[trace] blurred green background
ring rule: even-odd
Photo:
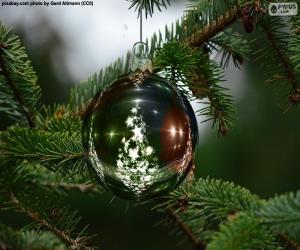
[[[210,129],[210,125],[199,123],[200,135],[199,148],[197,154],[197,161],[196,176],[201,177],[210,176],[216,178],[232,181],[249,189],[263,198],[267,198],[276,194],[300,189],[300,106],[285,114],[284,108],[280,106],[277,96],[278,89],[264,83],[267,73],[252,61],[255,59],[250,57],[244,64],[240,72],[234,69],[232,65],[226,70],[226,86],[230,87],[236,101],[236,123],[226,138],[220,138]],[[181,242],[181,238],[172,237],[172,227],[156,225],[165,215],[152,212],[148,209],[117,198],[113,199],[112,194],[92,195],[72,193],[69,200],[71,206],[78,210],[82,218],[82,225],[90,224],[88,232],[99,235],[95,240],[100,249],[119,250],[143,249],[147,250],[158,249],[192,249],[188,242]],[[22,19],[10,17],[8,20],[3,8],[0,12],[0,19],[4,18],[8,24],[13,24],[15,33],[19,34],[25,43],[29,55],[38,74],[43,91],[43,101],[49,104],[66,102],[71,87],[78,82],[80,76],[85,77],[92,72],[91,68],[82,71],[83,63],[79,60],[72,63],[73,71],[68,70],[67,66],[61,63],[57,58],[64,57],[63,51],[72,45],[72,41],[68,40],[58,27],[41,14],[38,23],[31,29],[23,25]],[[22,215],[14,216],[9,213],[1,214],[0,219],[17,227],[23,227],[28,220]],[[47,34],[43,40],[36,41],[29,38],[33,32],[39,32],[46,29]],[[183,3],[175,0],[173,7],[177,14],[181,11]],[[0,116],[2,130],[7,125],[7,121]],[[89,38],[77,33],[78,39],[84,40]],[[79,58],[89,57],[88,53],[79,55]],[[55,57],[57,61],[53,60],[54,53],[60,53],[59,57]],[[76,27],[68,26],[66,33]],[[99,63],[104,60],[99,54]],[[126,12],[126,8],[118,11]]]

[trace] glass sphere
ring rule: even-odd
[[[146,200],[165,194],[180,184],[192,168],[194,163],[194,154],[198,136],[197,121],[193,110],[187,98],[164,79],[148,72],[137,71],[137,72],[119,79],[106,90],[96,95],[85,112],[82,133],[83,143],[91,168],[96,175],[100,183],[115,194],[124,198],[138,200]]]

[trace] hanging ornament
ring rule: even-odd
[[[150,61],[147,56],[147,50],[144,43],[137,43],[134,47],[131,68],[134,73],[122,77],[116,81],[106,90],[97,94],[91,102],[85,113],[82,134],[84,147],[92,170],[101,184],[116,195],[129,199],[142,200],[150,199],[168,192],[180,184],[194,166],[194,154],[198,136],[197,122],[192,108],[188,100],[178,89],[163,78],[151,73]]]

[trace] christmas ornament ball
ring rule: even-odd
[[[194,163],[194,154],[198,136],[198,131],[196,118],[192,108],[186,97],[164,79],[147,71],[139,71],[133,74],[120,78],[104,91],[96,95],[89,105],[84,115],[82,132],[83,144],[92,170],[95,174],[100,184],[117,195],[127,199],[140,200],[147,200],[165,194],[180,184],[192,168]]]

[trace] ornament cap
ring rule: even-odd
[[[136,43],[135,43],[132,49],[132,55],[130,63],[130,68],[132,72],[139,70],[143,72],[148,71],[152,73],[153,71],[152,63],[150,57],[148,46],[146,43],[142,42],[138,42]]]

